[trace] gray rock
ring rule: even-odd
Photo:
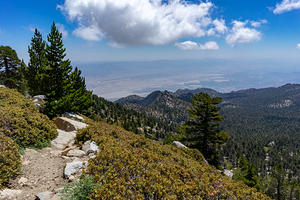
[[[178,141],[173,141],[173,145],[174,145],[179,148],[188,148],[180,142]]]
[[[45,102],[46,98],[46,96],[44,95],[38,95],[34,96],[32,101],[35,102]]]
[[[76,135],[76,133],[74,132],[68,132],[58,129],[57,132],[58,130],[58,135],[56,139],[54,139],[51,143],[52,146],[60,150],[61,150],[65,149],[68,145],[70,143],[73,141]]]
[[[95,142],[93,141],[87,141],[83,144],[82,149],[87,155],[91,153],[95,153],[99,152],[99,148]]]
[[[28,180],[27,178],[23,177],[21,177],[18,182],[18,184],[19,184],[23,186],[27,184]]]
[[[17,196],[21,195],[22,191],[23,190],[15,190],[9,189],[5,189],[1,191],[0,192],[0,200],[8,200],[15,199]]]
[[[234,176],[232,175],[234,175],[232,170],[229,170],[225,169],[224,172],[225,175],[231,178]]]
[[[85,154],[85,152],[81,150],[77,149],[73,149],[73,150],[68,151],[67,156],[70,157],[83,157]]]
[[[5,88],[7,86],[4,85],[0,85],[0,88]]]
[[[67,163],[64,171],[64,175],[67,179],[68,178],[72,175],[76,173],[84,167],[83,164],[83,162],[79,161],[74,161],[70,163]]]
[[[55,119],[54,122],[58,128],[59,129],[63,130],[68,132],[73,131],[80,129],[86,128],[87,127],[87,123],[86,125],[85,123],[74,120],[64,117],[59,117]]]
[[[51,192],[47,191],[40,193],[36,195],[36,200],[51,200],[53,195],[55,195]]]

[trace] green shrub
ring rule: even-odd
[[[242,199],[261,200],[269,198],[262,194],[240,182],[235,181],[222,175],[218,170],[205,163],[203,156],[198,150],[188,149],[180,149],[172,145],[162,145],[156,142],[118,127],[102,122],[96,124],[92,124],[87,128],[80,131],[76,139],[79,144],[89,139],[95,141],[99,146],[100,153],[94,158],[89,160],[89,165],[86,173],[94,177],[94,182],[100,186],[94,188],[89,197],[91,199],[161,199],[205,199],[209,200],[218,199]]]
[[[21,165],[21,161],[20,156],[18,150],[18,146],[13,140],[1,133],[0,134],[0,188],[1,188],[8,182],[9,178],[16,176],[19,172]]]
[[[97,185],[93,183],[94,179],[92,177],[88,176],[82,176],[80,180],[76,182],[71,184],[67,184],[61,192],[61,199],[64,200],[88,200],[88,198],[91,193],[91,192],[95,187]]]
[[[0,88],[0,133],[3,133],[14,140],[21,146],[26,147],[30,146],[39,147],[42,143],[41,147],[48,143],[57,136],[57,132],[56,127],[53,123],[47,116],[40,113],[32,102],[24,97],[24,96],[15,90],[6,88]]]

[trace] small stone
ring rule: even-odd
[[[74,161],[70,163],[67,163],[64,171],[64,175],[67,179],[68,178],[72,175],[79,171],[79,170],[83,168],[83,162],[78,161]]]
[[[53,193],[48,191],[46,191],[41,193],[40,193],[36,195],[36,200],[51,200],[51,199],[53,195]]]
[[[99,152],[99,148],[95,142],[93,141],[87,141],[83,144],[82,149],[87,155],[91,153],[95,153]]]
[[[173,141],[173,145],[174,145],[179,148],[188,148],[180,142],[178,141]]]
[[[25,184],[29,181],[28,180],[27,178],[21,177],[18,182],[18,184],[23,185],[21,186],[27,185]]]
[[[81,150],[75,149],[74,150],[70,150],[67,154],[68,157],[83,157],[85,154],[85,152]]]
[[[225,169],[224,172],[225,175],[231,178],[234,176],[232,175],[234,175],[232,170],[229,170]]]

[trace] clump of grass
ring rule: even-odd
[[[62,200],[87,200],[90,198],[88,198],[92,191],[96,186],[96,185],[94,182],[94,178],[90,176],[84,175],[86,176],[82,176],[79,181],[69,184],[66,185],[63,190],[60,191]]]

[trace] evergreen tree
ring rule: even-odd
[[[228,133],[219,129],[219,123],[224,119],[219,113],[220,108],[216,106],[221,103],[222,99],[217,97],[213,98],[205,93],[200,93],[195,95],[191,101],[193,107],[189,111],[189,115],[188,119],[182,129],[186,135],[189,146],[196,148],[201,151],[210,164],[219,167],[220,162],[219,160],[220,154],[219,150],[221,145],[225,143],[229,138]]]
[[[62,34],[58,30],[54,22],[53,22],[50,33],[47,37],[49,44],[46,45],[46,50],[45,54],[47,61],[47,72],[48,76],[46,78],[45,83],[47,86],[47,90],[45,91],[47,99],[46,107],[45,112],[49,117],[53,117],[57,115],[65,112],[65,106],[61,104],[61,99],[69,93],[66,89],[69,83],[69,75],[72,70],[71,62],[67,58],[65,61],[66,52],[65,54],[66,49],[64,47],[62,39]]]
[[[72,70],[71,62],[67,58],[65,61],[66,52],[65,54],[66,49],[64,47],[62,39],[62,34],[58,30],[54,22],[53,22],[50,33],[47,37],[48,41],[46,48],[46,55],[48,67],[47,72],[49,76],[47,80],[48,92],[47,96],[50,101],[57,100],[64,96],[68,91],[65,91],[64,89],[68,83],[69,74]]]
[[[47,76],[46,69],[47,62],[46,55],[46,42],[43,40],[42,35],[36,28],[35,32],[30,45],[28,48],[28,51],[30,59],[27,70],[26,71],[26,78],[28,82],[29,92],[32,96],[37,95],[44,94],[48,85],[45,84],[46,76]]]
[[[21,63],[20,59],[19,59],[15,50],[8,46],[0,46],[0,84],[2,84],[10,88],[15,88],[19,90],[21,90],[22,86],[22,80]]]
[[[68,84],[63,89],[69,92],[59,100],[58,103],[62,108],[60,109],[66,112],[79,112],[83,113],[87,111],[85,110],[88,108],[92,105],[92,96],[91,98],[92,93],[86,90],[86,87],[85,80],[81,75],[81,71],[76,67],[74,71],[70,74]]]
[[[275,179],[276,183],[276,197],[274,197],[278,200],[282,200],[285,199],[285,174],[286,176],[282,163],[278,163],[280,164],[275,165],[273,169],[272,170],[272,175]]]
[[[254,187],[258,189],[259,190],[261,186],[260,185],[257,174],[257,168],[254,167],[253,164],[249,163],[244,156],[239,159],[239,161],[240,173],[234,175],[234,179],[242,180],[245,184],[251,187]]]

